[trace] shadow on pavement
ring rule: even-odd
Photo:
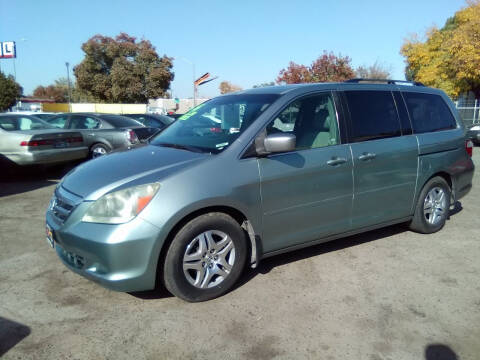
[[[252,279],[259,274],[267,274],[274,268],[279,266],[317,256],[327,253],[353,247],[365,243],[383,238],[392,236],[409,230],[404,224],[399,224],[351,236],[330,241],[316,245],[311,246],[298,250],[278,255],[261,260],[259,265],[256,269],[248,268],[238,282],[234,288],[240,287]]]
[[[157,285],[157,288],[153,290],[136,292],[130,292],[129,294],[137,298],[145,300],[154,300],[166,298],[173,297],[163,285]]]
[[[459,359],[455,352],[449,347],[445,345],[441,344],[431,344],[426,347],[425,352],[425,359],[428,360],[457,360]]]
[[[457,214],[463,210],[463,209],[462,205],[460,201],[456,201],[453,207],[454,208],[451,208],[449,212],[449,216],[453,216]]]
[[[79,164],[78,162],[60,165],[50,166],[18,166],[14,164],[6,164],[2,161],[0,171],[0,197],[28,192],[44,187],[49,186],[54,184],[73,168]]]
[[[5,319],[7,318],[0,317],[0,357],[1,357],[17,344],[27,337],[31,332],[29,327],[11,320]]]

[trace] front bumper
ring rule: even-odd
[[[83,159],[87,157],[88,153],[88,147],[76,147],[78,148],[67,149],[61,149],[37,150],[33,151],[9,153],[3,155],[18,165],[49,164],[67,162],[69,161]]]
[[[127,292],[149,290],[155,288],[157,262],[159,250],[158,240],[160,229],[138,217],[125,224],[114,225],[80,222],[74,214],[79,212],[83,215],[85,209],[90,204],[83,202],[73,211],[72,216],[63,223],[56,218],[50,210],[47,212],[46,221],[52,230],[57,254],[64,264],[73,271],[109,289]]]

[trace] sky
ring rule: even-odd
[[[212,97],[219,94],[218,86],[221,81],[229,81],[246,89],[256,84],[274,81],[281,69],[287,67],[290,61],[309,66],[325,50],[351,57],[353,68],[378,62],[391,70],[392,78],[404,79],[404,59],[399,52],[404,40],[414,33],[422,35],[433,26],[443,26],[447,18],[466,5],[465,0],[403,0],[399,1],[377,0],[297,0],[293,1],[273,0],[201,0],[161,0],[130,1],[121,0],[42,0],[0,0],[0,41],[16,41],[17,59],[0,59],[1,71],[14,75],[15,68],[17,80],[24,89],[24,94],[29,95],[39,85],[46,86],[67,75],[66,62],[70,62],[70,76],[74,79],[72,67],[81,62],[84,56],[80,45],[96,34],[114,37],[121,32],[151,41],[159,54],[173,57],[175,78],[171,85],[173,96],[182,98],[193,97],[193,67],[197,78],[207,72],[219,78],[198,88],[200,97]]]

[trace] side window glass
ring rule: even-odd
[[[392,137],[401,136],[400,123],[392,94],[390,91],[345,91],[345,94],[351,118],[351,142],[357,142]]]
[[[71,119],[70,126],[71,129],[94,129],[98,128],[100,124],[99,123],[98,121],[92,118],[85,116],[78,115],[74,115]]]
[[[412,121],[413,129],[415,133],[422,133],[434,131],[438,131],[456,128],[456,121],[450,110],[444,100],[439,95],[419,93],[404,92],[403,94],[405,99],[410,117]]]
[[[296,150],[317,148],[340,144],[336,113],[333,98],[331,92],[299,99],[292,103],[275,119],[268,125],[266,130],[268,135],[276,133],[293,133],[296,137]]]
[[[65,116],[58,116],[60,117],[56,117],[49,119],[45,120],[50,124],[58,128],[64,128],[66,123],[67,117]]]

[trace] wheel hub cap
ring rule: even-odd
[[[447,198],[445,192],[442,188],[438,187],[433,187],[427,194],[424,200],[424,216],[426,221],[430,224],[435,225],[439,224],[446,215],[447,211]]]
[[[201,289],[213,287],[221,283],[227,278],[231,271],[235,261],[235,248],[232,240],[228,235],[221,231],[217,230],[210,230],[202,233],[193,239],[188,245],[184,254],[183,261],[183,268],[184,274],[189,283],[196,287]]]

